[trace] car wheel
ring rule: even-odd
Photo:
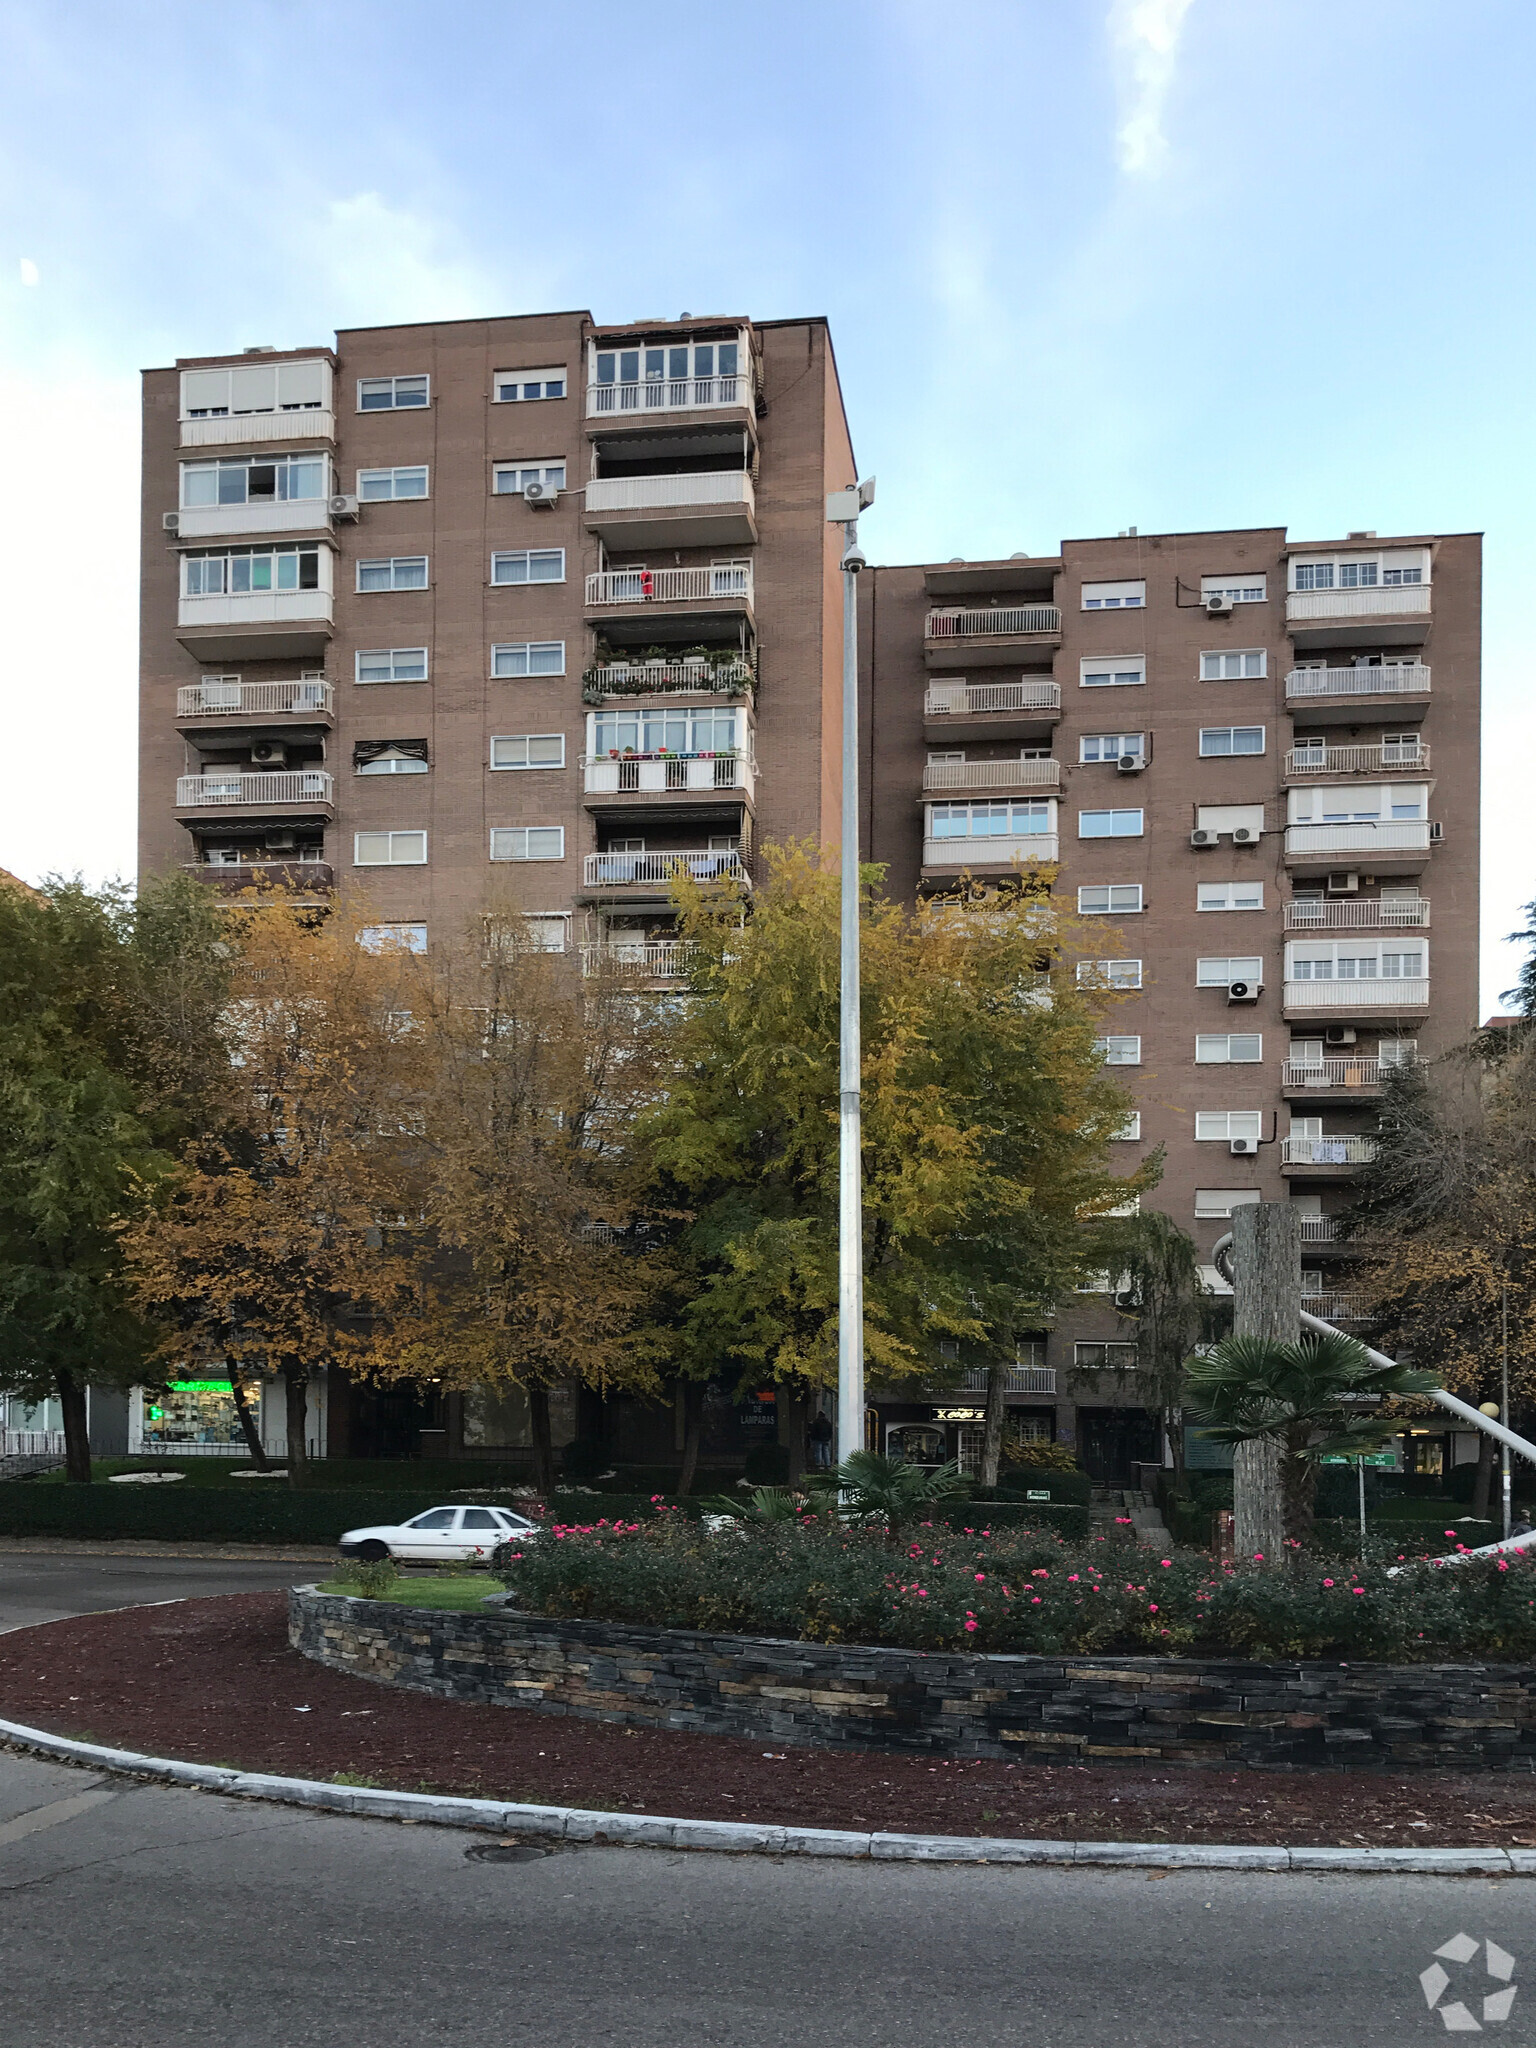
[[[387,1544],[379,1540],[369,1540],[358,1547],[357,1555],[361,1561],[370,1563],[384,1561],[390,1557],[391,1553]]]

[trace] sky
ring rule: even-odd
[[[1294,535],[1485,531],[1484,1013],[1513,979],[1521,951],[1504,943],[1536,889],[1536,843],[1525,836],[1536,735],[1523,609],[1536,601],[1531,509],[1536,10],[1507,0],[815,0],[650,13],[594,0],[577,7],[508,0],[318,0],[212,7],[207,0],[0,0],[0,405],[8,419],[0,509],[10,642],[0,769],[0,865],[24,876],[131,874],[134,842],[138,371],[187,355],[325,343],[339,326],[584,307],[608,321],[697,313],[829,317],[860,464],[881,486],[860,538],[875,562],[1053,552],[1061,537],[1285,523]]]

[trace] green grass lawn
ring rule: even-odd
[[[487,1573],[477,1573],[470,1577],[446,1576],[403,1577],[384,1598],[387,1603],[450,1611],[471,1611],[480,1609],[488,1595],[504,1590]],[[359,1590],[354,1582],[332,1578],[317,1589],[322,1593],[356,1597]]]

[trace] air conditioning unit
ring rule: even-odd
[[[1360,884],[1359,874],[1355,871],[1331,871],[1326,878],[1326,893],[1337,895],[1358,893]]]
[[[1248,845],[1257,843],[1261,836],[1261,832],[1245,827],[1239,827],[1234,829],[1231,835],[1234,845]]]
[[[162,527],[167,534],[176,535],[179,531],[179,512],[171,511],[162,514]]]
[[[1229,1004],[1238,1004],[1256,1002],[1263,991],[1261,983],[1238,980],[1227,985],[1227,997]]]
[[[1349,1046],[1357,1043],[1357,1032],[1354,1027],[1335,1025],[1325,1027],[1323,1035],[1325,1044],[1332,1046]]]
[[[268,853],[292,852],[296,846],[296,834],[292,831],[269,831],[264,837]]]
[[[359,511],[359,501],[355,494],[340,493],[330,496],[328,502],[328,512],[333,519],[357,519]]]
[[[1208,617],[1230,617],[1234,608],[1231,599],[1223,592],[1210,592],[1204,596],[1204,609]]]
[[[525,486],[522,493],[525,503],[531,507],[542,509],[551,509],[555,504],[560,494],[558,487],[539,481],[532,481]]]
[[[282,768],[286,766],[287,758],[287,748],[282,742],[271,741],[253,743],[251,750],[251,759],[254,766],[272,768]]]
[[[1229,1140],[1229,1153],[1235,1157],[1252,1157],[1258,1154],[1260,1140],[1250,1137],[1241,1137]]]
[[[1118,772],[1122,774],[1128,774],[1139,773],[1145,765],[1144,757],[1138,754],[1128,753],[1118,757],[1116,764]]]
[[[1197,828],[1190,832],[1190,845],[1195,848],[1207,848],[1215,846],[1219,840],[1219,836],[1216,832],[1201,828]]]

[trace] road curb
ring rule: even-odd
[[[1117,1868],[1250,1870],[1536,1877],[1536,1850],[1347,1848],[1052,1841],[845,1831],[685,1819],[344,1786],[158,1758],[81,1741],[0,1720],[0,1745],[58,1761],[218,1793],[352,1815],[593,1844],[889,1862],[1096,1866]]]

